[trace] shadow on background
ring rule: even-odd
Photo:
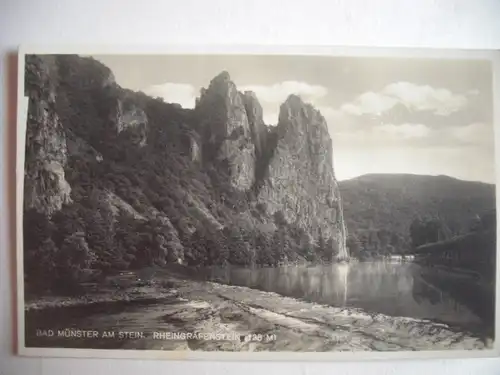
[[[17,111],[18,105],[17,101],[18,61],[18,56],[17,52],[11,52],[6,55],[6,86],[5,90],[6,106],[6,144],[4,157],[6,169],[5,176],[7,196],[7,212],[5,215],[8,219],[7,241],[10,247],[10,276],[12,288],[11,304],[12,318],[12,338],[13,352],[17,353],[18,346],[17,333],[18,324],[17,317],[17,296],[16,251],[17,247],[16,230],[16,174],[17,132]]]

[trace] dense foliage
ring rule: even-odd
[[[361,258],[372,257],[394,253],[400,254],[410,251],[414,245],[446,239],[468,232],[473,225],[476,217],[481,215],[495,207],[495,186],[483,183],[464,181],[445,176],[393,175],[379,175],[373,174],[339,182],[344,208],[344,215],[350,235],[349,243],[353,246],[350,252]]]
[[[420,261],[433,265],[438,264],[456,267],[476,272],[489,281],[494,281],[496,270],[496,209],[493,209],[480,216],[475,217],[472,225],[467,233],[449,238],[443,238],[440,234],[442,227],[437,221],[433,223],[429,221],[416,220],[412,225],[412,239],[415,246],[413,252],[421,257]]]

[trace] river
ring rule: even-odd
[[[442,269],[425,267],[412,262],[390,261],[376,261],[309,266],[287,266],[275,268],[259,268],[253,269],[237,268],[211,269],[205,272],[208,278],[219,282],[262,290],[309,301],[339,307],[353,307],[393,316],[402,316],[420,319],[429,319],[448,324],[488,332],[492,330],[493,308],[493,290],[480,284],[469,276],[457,274]]]
[[[261,332],[277,338],[276,342],[260,343],[258,350],[306,350],[319,351],[342,350],[408,350],[462,348],[481,348],[485,339],[493,337],[493,290],[470,278],[412,263],[382,261],[326,265],[247,269],[234,267],[197,270],[197,280],[178,278],[174,281],[176,296],[142,303],[127,302],[51,309],[26,313],[26,342],[28,346],[52,347],[150,349],[173,350],[251,350],[244,341],[205,341],[185,339],[159,341],[153,337],[159,332],[224,332],[243,336]],[[136,336],[110,339],[58,337],[57,330],[67,329],[76,330],[95,330],[100,338],[104,331],[124,332],[143,332]],[[161,271],[156,277],[161,281],[156,288],[160,290],[169,276],[169,271]],[[49,337],[35,333],[48,331],[57,333]]]

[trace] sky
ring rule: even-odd
[[[192,109],[202,87],[208,87],[211,79],[225,69],[240,91],[250,90],[255,92],[263,108],[265,124],[276,125],[280,106],[290,94],[297,94],[320,110],[326,120],[333,143],[335,176],[341,181],[370,173],[406,173],[432,175],[446,175],[462,179],[495,183],[494,153],[492,69],[489,61],[471,60],[415,59],[337,56],[175,55],[150,56],[144,55],[97,55],[93,57],[108,66],[114,73],[117,83],[126,88],[142,92],[155,97],[162,97],[167,102],[175,102]]]

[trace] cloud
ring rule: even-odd
[[[411,111],[429,111],[436,115],[443,116],[447,116],[464,108],[468,102],[468,96],[478,95],[477,90],[472,90],[465,94],[456,94],[445,88],[437,88],[427,85],[418,85],[408,82],[398,82],[387,85],[379,92],[367,92],[360,95],[351,102],[342,105],[341,110],[352,115],[360,116],[365,114],[374,115],[379,115],[391,109],[399,103],[403,105]]]
[[[293,81],[285,81],[270,85],[255,85],[237,86],[239,92],[249,91],[253,91],[256,95],[263,109],[264,115],[264,121],[268,124],[274,124],[277,122],[280,104],[283,103],[290,94],[296,94],[302,97],[303,100],[312,103],[326,96],[329,92],[325,87],[317,85],[311,85],[305,82]],[[185,83],[167,83],[152,85],[142,91],[149,96],[163,98],[165,102],[172,103],[177,103],[186,108],[194,108],[196,99],[199,95],[199,91],[193,85]]]
[[[351,103],[347,103],[341,106],[341,110],[349,114],[353,115],[374,114],[379,115],[395,106],[398,100],[392,97],[379,93],[370,92],[366,92],[358,97]]]
[[[373,150],[386,147],[394,147],[422,145],[430,144],[433,139],[434,132],[433,129],[423,124],[404,123],[406,124],[381,124],[364,127],[360,127],[353,129],[345,128],[341,130],[332,132],[332,138],[334,143],[348,147],[373,149]]]
[[[430,150],[446,148],[452,150],[480,150],[491,153],[494,148],[494,132],[492,124],[482,123],[474,123],[464,126],[460,125],[443,127],[439,128],[420,123],[405,123],[401,124],[387,123],[373,123],[368,125],[338,128],[334,126],[329,127],[335,149],[344,148],[370,151],[375,154],[384,149],[404,148],[417,153],[424,153]]]
[[[463,108],[467,105],[467,98],[465,95],[455,94],[444,88],[434,88],[428,85],[420,86],[407,82],[398,82],[385,87],[383,93],[397,99],[411,109],[419,111],[425,111],[427,110],[434,111],[435,114],[444,116],[457,111]]]
[[[388,136],[396,138],[408,139],[423,138],[427,137],[431,134],[432,130],[428,126],[421,124],[400,124],[396,125],[392,124],[387,124],[379,125],[374,127],[374,131],[381,134],[383,136]]]
[[[480,94],[480,91],[476,89],[472,89],[468,91],[467,90],[467,95],[472,96],[476,96]]]
[[[168,82],[162,84],[150,86],[142,91],[149,96],[163,98],[165,102],[170,103],[176,103],[180,104],[184,108],[194,108],[195,104],[196,97],[198,96],[198,92],[193,85],[181,83],[172,83]]]
[[[348,179],[368,173],[410,173],[428,175],[447,175],[468,180],[474,180],[495,183],[495,164],[491,152],[482,152],[479,148],[474,150],[444,147],[422,150],[424,152],[416,152],[410,148],[402,146],[401,147],[373,149],[337,149],[334,162],[336,175],[339,180]]]
[[[284,102],[289,95],[294,94],[301,96],[304,101],[313,101],[316,99],[322,98],[328,94],[327,88],[317,85],[311,85],[305,82],[293,81],[284,81],[271,85],[252,85],[244,86],[239,88],[240,91],[253,91],[261,103],[264,102],[278,104]]]
[[[492,126],[484,123],[473,123],[466,126],[458,127],[450,129],[452,137],[457,141],[463,144],[474,145],[486,145],[494,146],[494,132]]]
[[[315,105],[328,94],[328,89],[319,85],[312,85],[305,82],[297,81],[284,81],[269,85],[250,85],[238,86],[238,90],[242,92],[247,91],[251,91],[255,93],[263,109],[264,122],[267,124],[276,124],[278,120],[280,105],[286,100],[289,95],[294,94],[298,95],[305,101]]]
[[[271,109],[266,109],[263,105],[263,119],[265,124],[268,125],[276,125],[278,121],[279,116],[279,112],[277,110]]]

